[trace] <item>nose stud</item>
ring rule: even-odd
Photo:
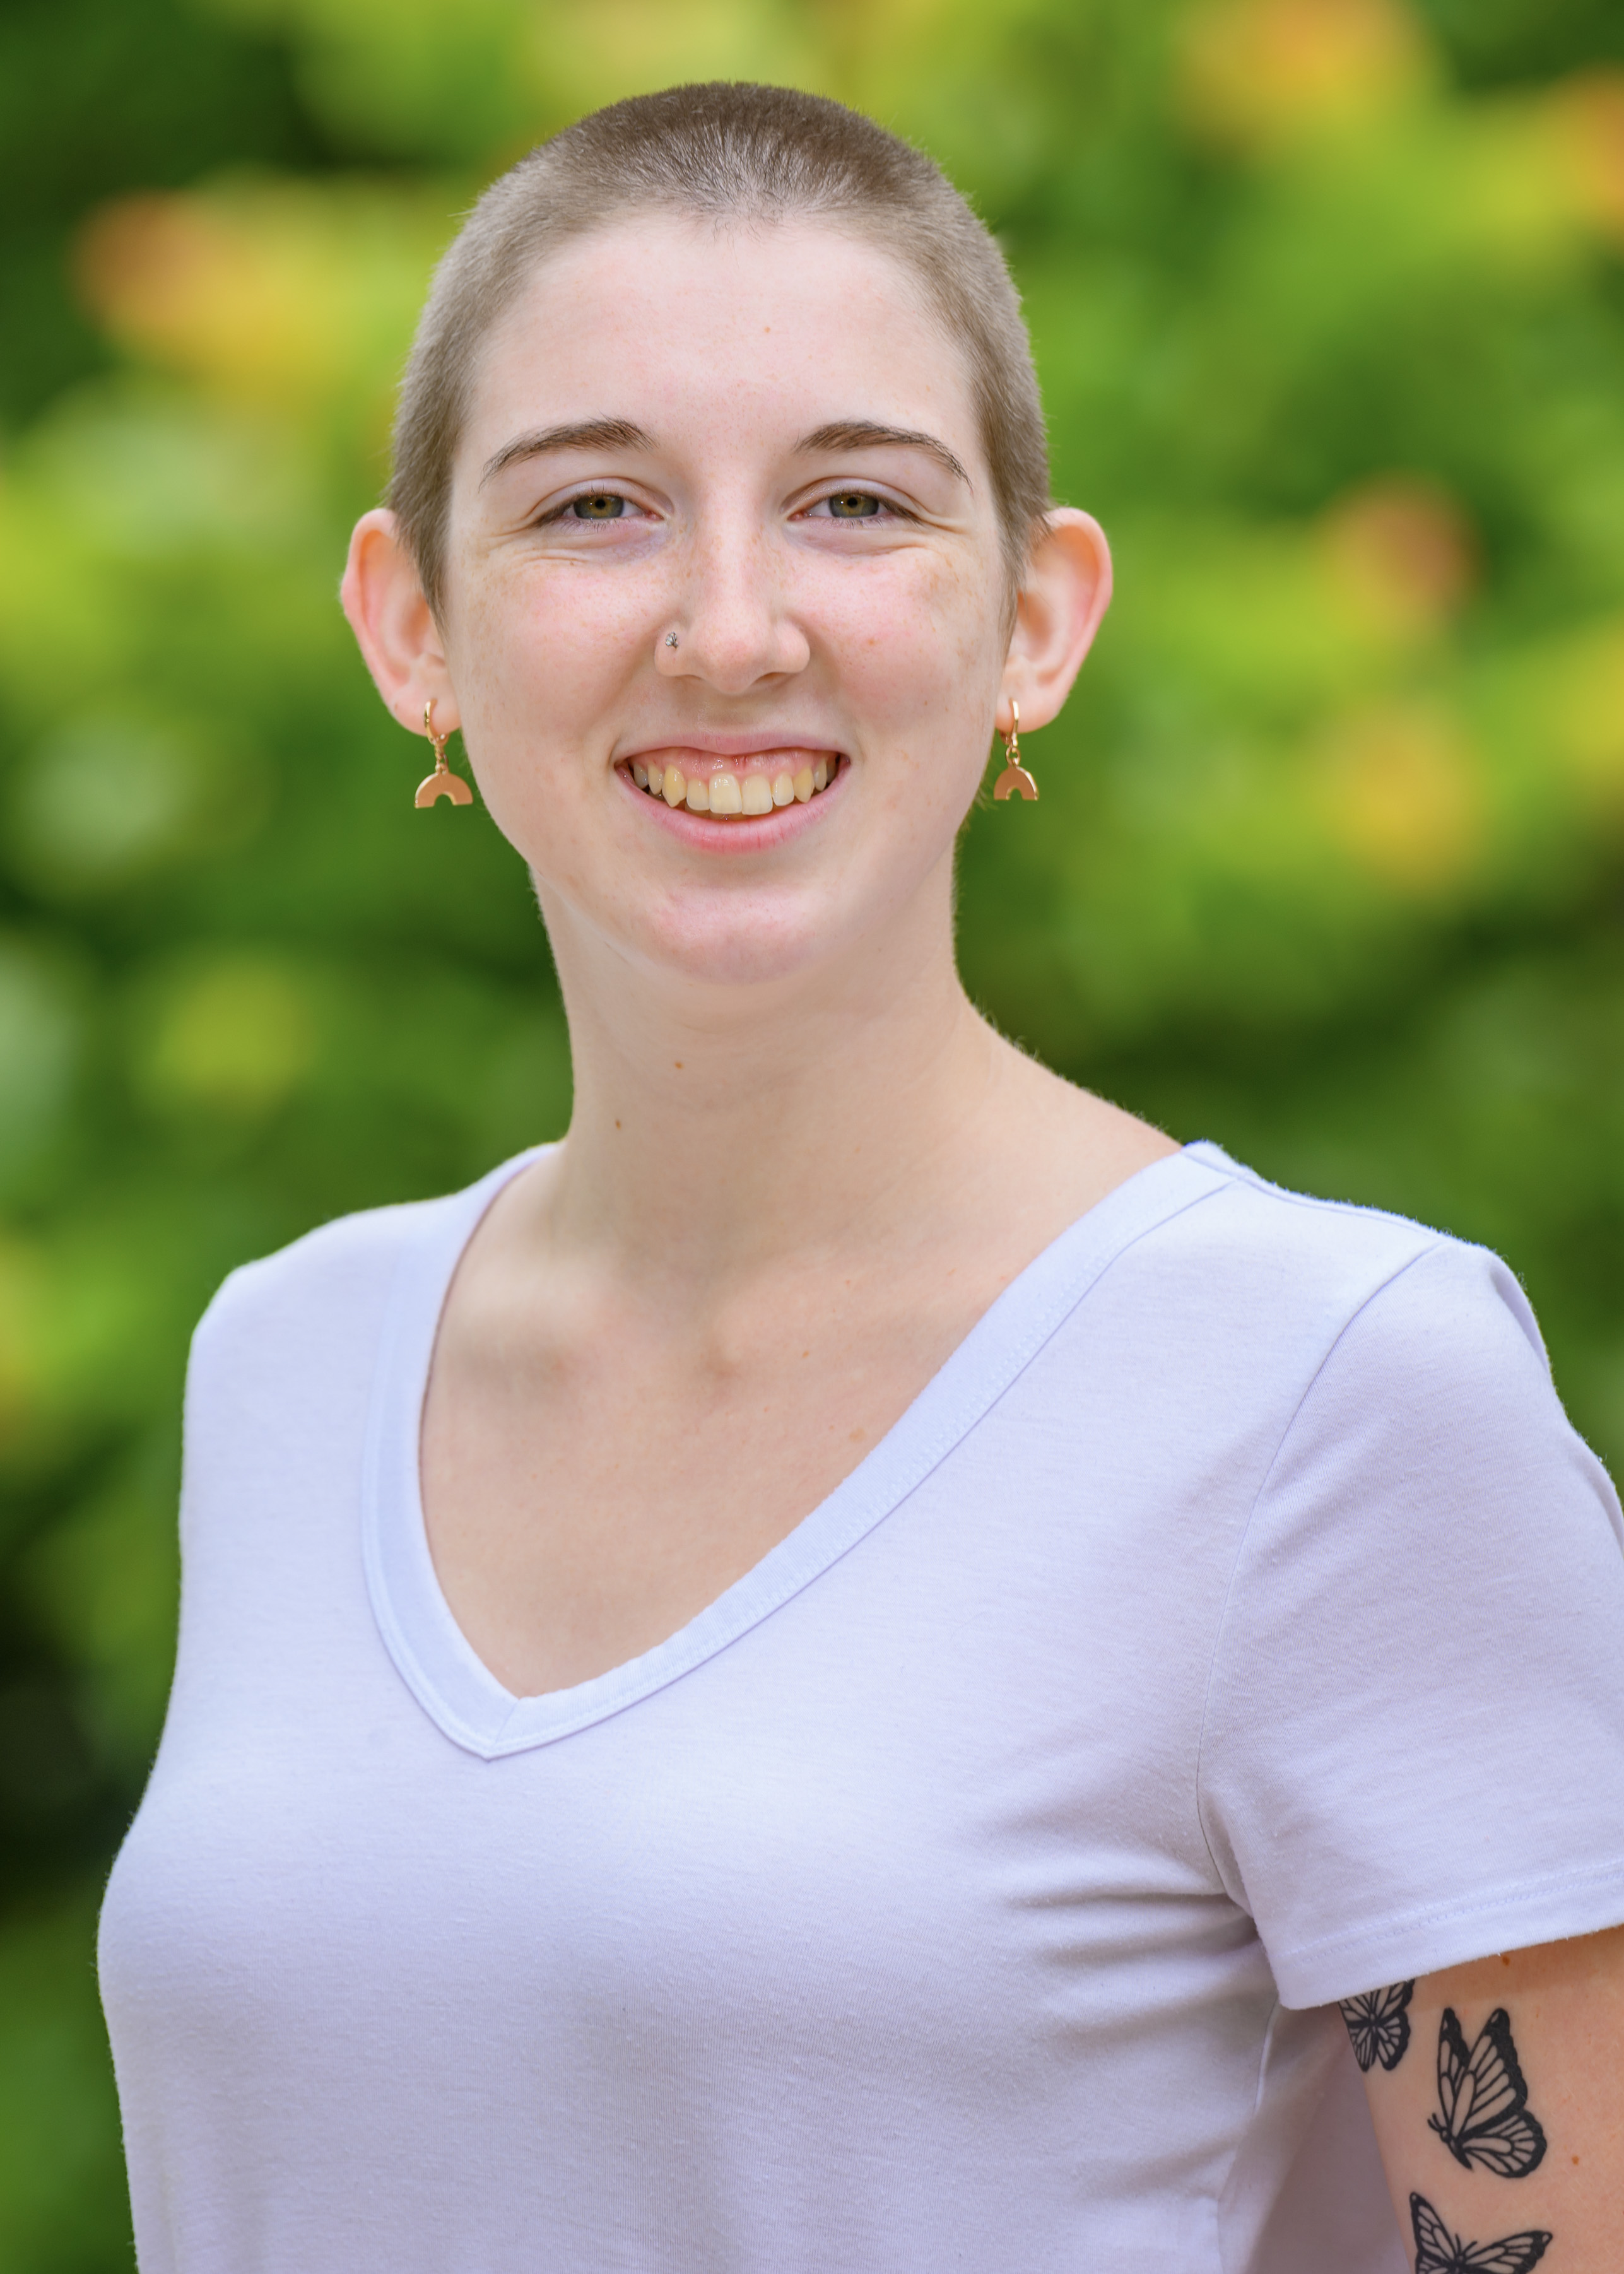
[[[679,636],[675,630],[672,630],[665,635],[665,644],[666,648],[675,650],[679,645]]]

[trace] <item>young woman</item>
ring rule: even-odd
[[[1493,1258],[1397,1219],[1294,1197],[1056,1079],[993,1033],[965,998],[952,959],[953,851],[994,734],[1041,727],[1062,706],[1109,600],[1107,543],[1086,513],[1049,508],[1039,401],[1016,299],[994,244],[929,162],[838,105],[774,89],[710,86],[617,105],[540,148],[486,194],[439,273],[404,388],[391,502],[357,528],[343,599],[383,698],[403,726],[462,733],[486,805],[533,875],[570,1020],[576,1090],[570,1133],[451,1199],[336,1224],[229,1282],[199,1332],[188,1399],[182,1647],[160,1762],[108,1894],[102,1955],[145,2274],[831,2273],[1372,2274],[1378,2268],[1594,2274],[1617,2266],[1624,1901],[1624,1560],[1613,1490],[1564,1420],[1516,1283]]]

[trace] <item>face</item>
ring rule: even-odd
[[[825,227],[795,222],[726,230],[665,215],[639,217],[571,245],[545,265],[485,343],[453,474],[445,600],[438,626],[402,587],[385,516],[373,516],[372,583],[395,597],[369,607],[353,552],[346,601],[396,715],[411,719],[433,695],[440,727],[458,725],[492,815],[530,865],[561,961],[575,945],[714,984],[784,978],[833,956],[878,953],[887,928],[947,918],[953,839],[981,774],[997,707],[1013,691],[1034,724],[1046,692],[1026,666],[1045,625],[1043,599],[1025,599],[1012,649],[997,522],[964,362],[906,272],[883,252]]]

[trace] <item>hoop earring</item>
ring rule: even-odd
[[[1039,795],[1038,786],[1020,761],[1019,739],[1019,721],[1018,704],[1011,698],[1012,726],[1010,734],[1002,736],[1004,744],[1005,767],[995,783],[993,794],[996,800],[1004,800],[1017,793],[1024,800],[1036,801]]]
[[[448,796],[455,805],[467,805],[472,802],[472,789],[466,780],[450,770],[446,763],[445,748],[448,734],[435,733],[432,719],[434,703],[431,700],[425,706],[424,716],[424,732],[433,745],[436,762],[434,771],[421,782],[415,794],[414,804],[419,808],[432,807],[440,796]]]

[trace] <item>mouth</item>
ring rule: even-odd
[[[690,762],[685,767],[674,754],[651,754],[628,761],[625,768],[638,790],[666,805],[743,825],[793,804],[808,804],[825,791],[839,774],[841,761],[838,752],[781,748],[732,761],[694,750],[680,754]]]

